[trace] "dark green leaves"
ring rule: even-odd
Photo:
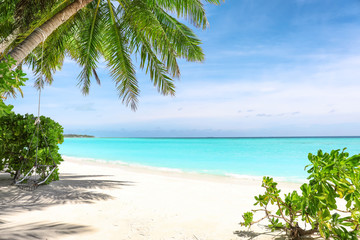
[[[0,170],[4,170],[3,167],[8,164],[6,171],[14,175],[27,173],[34,165],[36,158],[36,142],[38,142],[38,147],[39,149],[37,158],[39,165],[52,165],[54,161],[58,165],[62,160],[59,150],[59,146],[57,145],[63,143],[63,130],[62,126],[51,119],[43,116],[40,117],[41,121],[42,131],[39,131],[39,137],[34,134],[36,127],[34,124],[34,115],[23,115],[12,113],[0,118]],[[50,176],[49,181],[58,179],[58,174],[56,170],[56,173]],[[51,156],[48,153],[50,150]],[[45,141],[46,138],[47,144]]]

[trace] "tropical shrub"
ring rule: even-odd
[[[11,70],[11,68],[16,62],[14,59],[8,56],[4,56],[5,61],[0,61],[0,117],[6,114],[10,113],[10,112],[13,107],[12,105],[7,105],[4,103],[4,99],[5,101],[7,95],[11,95],[15,96],[16,94],[15,90],[17,89],[21,93],[20,85],[22,87],[27,79],[27,78],[24,77],[26,73],[23,73],[21,69]]]
[[[37,158],[38,164],[45,165],[53,165],[53,160],[58,165],[62,160],[61,156],[58,151],[60,147],[57,145],[63,143],[63,129],[61,125],[48,117],[40,116],[41,128],[38,134],[36,133],[35,116],[27,114],[23,115],[12,113],[0,117],[0,170],[4,170],[16,178],[18,175],[27,173],[34,165],[36,157],[36,147],[38,142],[38,153]],[[49,177],[48,182],[54,180],[58,180],[58,172],[57,170]]]
[[[311,163],[305,167],[309,174],[308,178],[309,182],[303,184],[300,188],[300,194],[296,191],[284,195],[284,197],[280,197],[281,190],[277,189],[277,184],[271,177],[264,177],[262,185],[265,189],[265,193],[255,197],[256,201],[254,205],[258,205],[262,209],[254,210],[243,215],[244,222],[239,224],[250,227],[252,225],[265,219],[269,221],[269,227],[273,230],[284,230],[291,239],[299,239],[303,236],[310,235],[317,233],[326,239],[330,238],[342,240],[347,239],[359,239],[360,217],[360,155],[356,155],[349,157],[349,153],[342,151],[338,150],[334,150],[330,153],[323,153],[320,149],[316,155],[309,153],[308,158]],[[259,220],[254,221],[254,212],[258,211],[264,212],[265,216]],[[273,204],[276,210],[275,212],[269,210]]]

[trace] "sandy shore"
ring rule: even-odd
[[[1,198],[0,213],[0,239],[110,239],[123,240],[127,239],[142,240],[206,240],[257,239],[283,239],[278,234],[269,232],[263,225],[259,224],[250,230],[244,228],[239,225],[243,213],[253,208],[254,196],[263,192],[260,181],[255,179],[238,179],[230,177],[213,176],[187,173],[170,172],[112,164],[85,161],[67,157],[60,167],[60,181],[54,182],[47,186],[42,186],[33,192],[24,191],[10,185],[11,181],[9,174],[0,174],[0,194]],[[301,184],[291,183],[280,183],[279,186],[286,192],[298,188]]]

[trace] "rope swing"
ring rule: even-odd
[[[22,189],[27,190],[34,190],[40,185],[46,183],[49,177],[53,174],[57,167],[53,157],[52,157],[46,137],[43,129],[41,125],[40,114],[41,95],[41,91],[44,82],[42,74],[43,67],[44,47],[45,41],[46,39],[45,34],[42,29],[38,28],[36,30],[40,32],[43,36],[42,47],[41,63],[40,68],[40,81],[38,89],[39,93],[38,102],[38,114],[35,120],[34,125],[36,125],[36,128],[34,132],[28,148],[27,149],[26,153],[21,165],[20,172],[21,173],[24,167],[29,160],[27,157],[32,146],[33,141],[36,135],[36,149],[35,160],[32,168],[25,174],[18,176],[15,180],[15,185]],[[48,156],[52,159],[52,164],[50,165],[39,164],[38,160],[39,144],[39,135],[44,140],[46,147],[46,160]]]

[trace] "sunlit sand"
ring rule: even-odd
[[[262,225],[258,225],[249,230],[239,225],[243,213],[253,208],[254,196],[262,192],[260,179],[239,179],[228,177],[176,172],[167,172],[158,170],[87,161],[71,158],[66,158],[60,167],[60,181],[54,182],[47,186],[42,186],[33,192],[24,191],[10,185],[10,175],[1,173],[1,207],[0,224],[1,238],[6,239],[7,236],[17,236],[21,239],[35,238],[44,239],[151,239],[205,240],[232,239],[272,239],[279,237],[279,233],[272,233]],[[280,183],[280,187],[286,191],[298,188],[299,184],[293,183]]]

